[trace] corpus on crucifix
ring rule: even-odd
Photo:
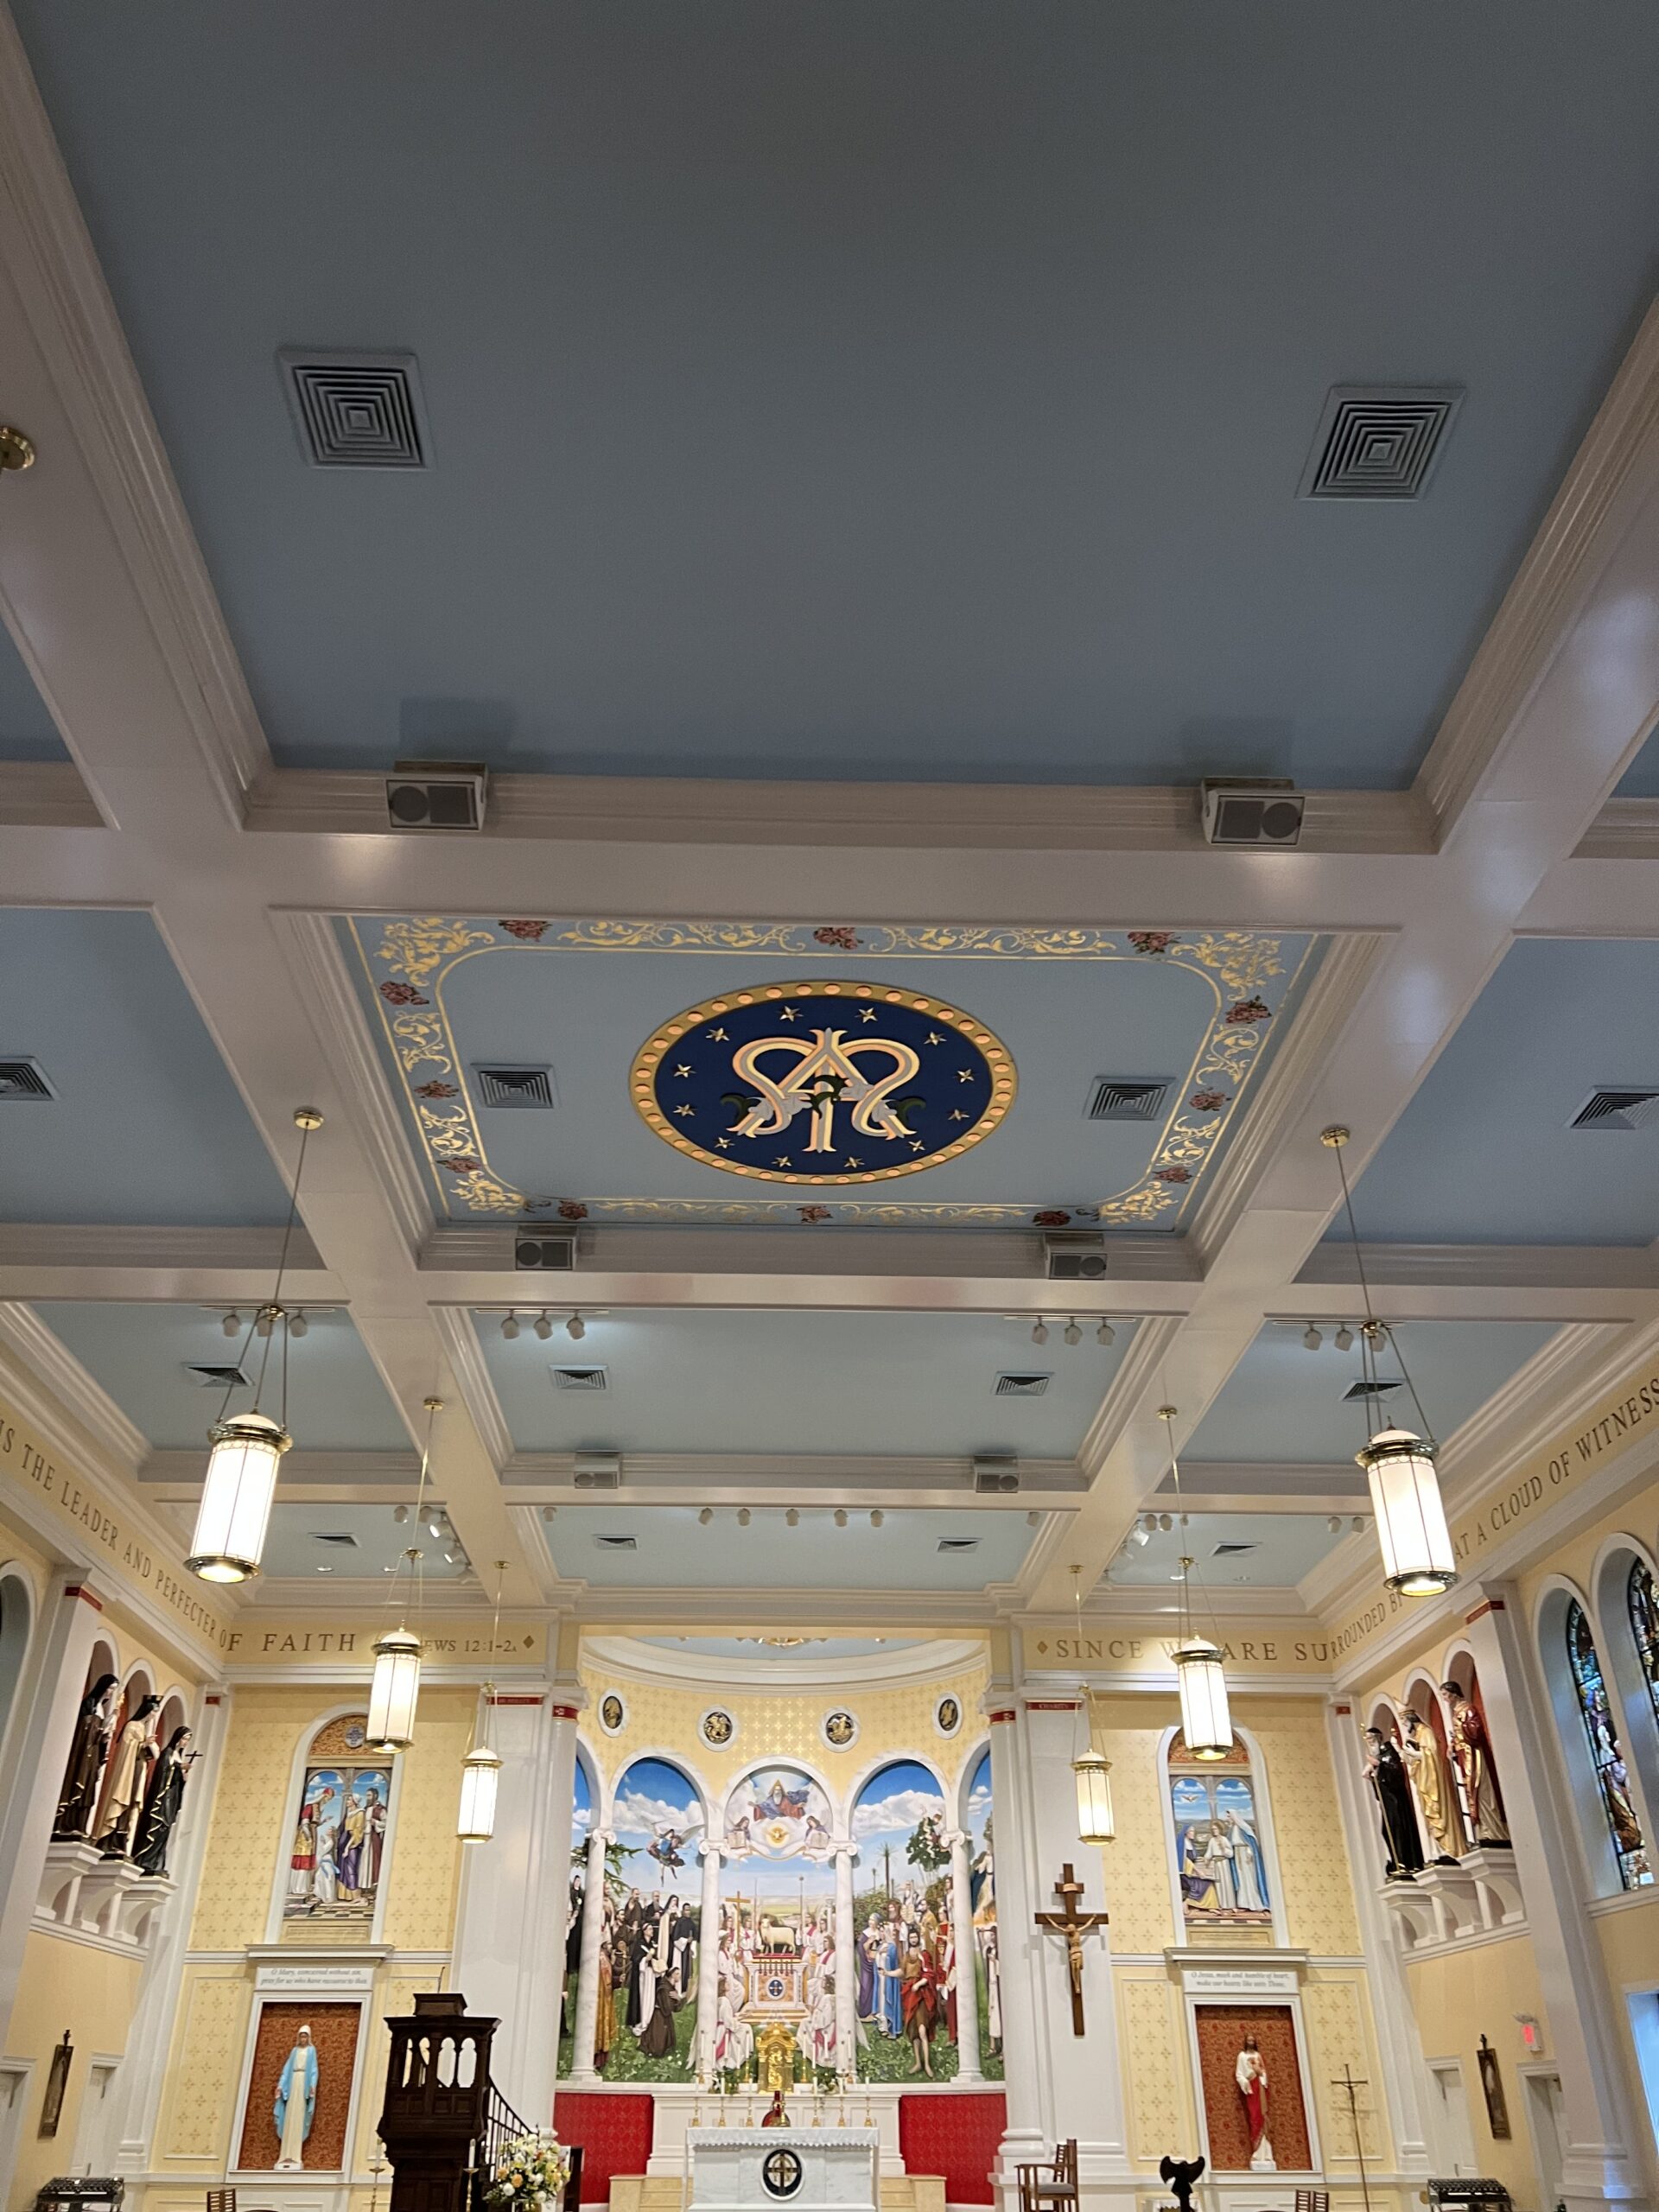
[[[1077,1879],[1071,1862],[1063,1865],[1062,1878],[1053,1886],[1055,1894],[1062,1899],[1061,1910],[1037,1913],[1034,1923],[1039,1929],[1065,1935],[1067,1944],[1074,2034],[1080,2037],[1085,2033],[1083,1993],[1082,1936],[1090,1929],[1109,1925],[1108,1912],[1080,1912],[1077,1903],[1084,1893],[1084,1885]]]

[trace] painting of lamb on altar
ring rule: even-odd
[[[753,2069],[757,2037],[769,2023],[781,2023],[795,2037],[798,2075],[838,2068],[835,1994],[838,1972],[835,1938],[835,1895],[830,1803],[819,1784],[799,1769],[774,1764],[741,1777],[728,1796],[724,1816],[716,2018],[711,2060],[717,2073],[741,2077]]]

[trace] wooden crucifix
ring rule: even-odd
[[[1040,1929],[1064,1934],[1067,1944],[1074,2034],[1081,2037],[1085,2032],[1083,1991],[1083,1967],[1082,1935],[1092,1928],[1109,1925],[1108,1912],[1080,1912],[1077,1903],[1084,1893],[1084,1885],[1076,1878],[1071,1863],[1063,1865],[1062,1878],[1053,1885],[1055,1894],[1063,1900],[1061,1910],[1039,1913],[1033,1918]]]

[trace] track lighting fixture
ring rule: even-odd
[[[239,1360],[234,1369],[210,1436],[211,1448],[187,1566],[199,1578],[213,1582],[236,1583],[258,1573],[282,1455],[291,1446],[286,1420],[290,1315],[281,1301],[283,1286],[299,1202],[308,1139],[322,1124],[322,1116],[312,1107],[296,1109],[292,1118],[300,1134],[298,1157],[271,1297],[255,1316],[254,1331],[264,1343],[250,1409],[229,1417],[230,1399],[243,1383]],[[259,1409],[279,1324],[281,1353],[276,1376],[270,1378],[279,1391],[280,1418],[274,1421]],[[228,1335],[240,1319],[232,1310],[220,1325]],[[245,1341],[243,1357],[251,1348],[252,1334]]]
[[[1338,1515],[1328,1516],[1326,1523],[1328,1532],[1333,1535],[1341,1534],[1344,1525],[1342,1516]]]
[[[551,1523],[556,1517],[557,1509],[556,1505],[549,1503],[541,1507],[541,1518],[544,1523]]]
[[[1031,1342],[1039,1346],[1046,1344],[1049,1333],[1046,1324],[1040,1318],[1034,1323],[1031,1334]]]
[[[232,1339],[240,1332],[241,1325],[240,1314],[232,1309],[224,1315],[220,1325],[222,1332],[226,1338]]]
[[[870,1516],[870,1524],[873,1529],[880,1529],[884,1524],[886,1516],[880,1509],[872,1510]]]
[[[1096,1333],[1096,1338],[1098,1344],[1108,1348],[1115,1343],[1116,1331],[1109,1319],[1103,1318],[1099,1322]]]
[[[1026,1517],[1027,1528],[1035,1529],[1039,1526],[1043,1516],[1039,1511],[1034,1509],[1027,1511]]]
[[[1157,1516],[1157,1524],[1160,1532],[1166,1533],[1171,1532],[1174,1525],[1173,1517],[1168,1512],[1162,1512]]]
[[[745,1506],[739,1509],[736,1516],[737,1524],[741,1527],[746,1528],[750,1525],[752,1516],[750,1509]]]
[[[582,1319],[580,1313],[573,1313],[565,1324],[567,1333],[573,1340],[580,1340],[586,1335],[586,1325]]]
[[[1334,1334],[1333,1342],[1337,1350],[1344,1352],[1351,1349],[1354,1340],[1353,1332],[1344,1321]]]
[[[303,1310],[296,1310],[292,1315],[289,1324],[289,1335],[296,1340],[305,1338],[308,1332],[308,1320]]]
[[[1302,1342],[1309,1351],[1319,1351],[1323,1341],[1321,1333],[1316,1325],[1310,1322],[1303,1332]]]
[[[500,1322],[500,1333],[504,1338],[510,1341],[516,1339],[520,1335],[520,1325],[516,1314],[510,1312]]]
[[[785,1517],[787,1525],[791,1528],[798,1526],[799,1521],[799,1513],[798,1509],[791,1507],[786,1510]]]
[[[395,1524],[400,1526],[407,1524],[410,1516],[410,1507],[404,1503],[401,1503],[394,1508],[392,1516]]]
[[[429,1515],[426,1522],[428,1532],[434,1540],[442,1539],[445,1531],[444,1516],[435,1508]]]
[[[1429,1426],[1391,1330],[1374,1314],[1343,1156],[1351,1132],[1334,1124],[1321,1132],[1321,1141],[1334,1153],[1365,1316],[1361,1330],[1362,1375],[1370,1439],[1356,1458],[1366,1471],[1387,1586],[1407,1595],[1433,1595],[1447,1588],[1458,1579],[1456,1561],[1440,1491],[1433,1437],[1392,1426],[1382,1409],[1377,1365],[1378,1347],[1387,1343],[1426,1433]]]
[[[1071,1317],[1068,1321],[1067,1326],[1063,1332],[1063,1340],[1068,1346],[1074,1346],[1081,1342],[1082,1332],[1075,1318]]]
[[[845,1508],[836,1508],[834,1514],[834,1522],[836,1529],[845,1529],[848,1524],[849,1516]]]
[[[553,1325],[548,1313],[543,1312],[537,1316],[533,1325],[534,1333],[538,1340],[544,1342],[550,1339],[553,1333]]]
[[[697,1513],[699,1524],[705,1527],[710,1524],[715,1517],[713,1508],[706,1505]]]
[[[1143,1523],[1138,1523],[1129,1533],[1128,1542],[1137,1548],[1142,1548],[1149,1541],[1150,1532]]]

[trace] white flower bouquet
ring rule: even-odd
[[[560,2202],[569,2178],[571,2161],[568,2152],[551,2131],[531,2130],[509,2139],[503,2147],[484,2195],[493,2207],[526,2207],[526,2212],[543,2212]]]

